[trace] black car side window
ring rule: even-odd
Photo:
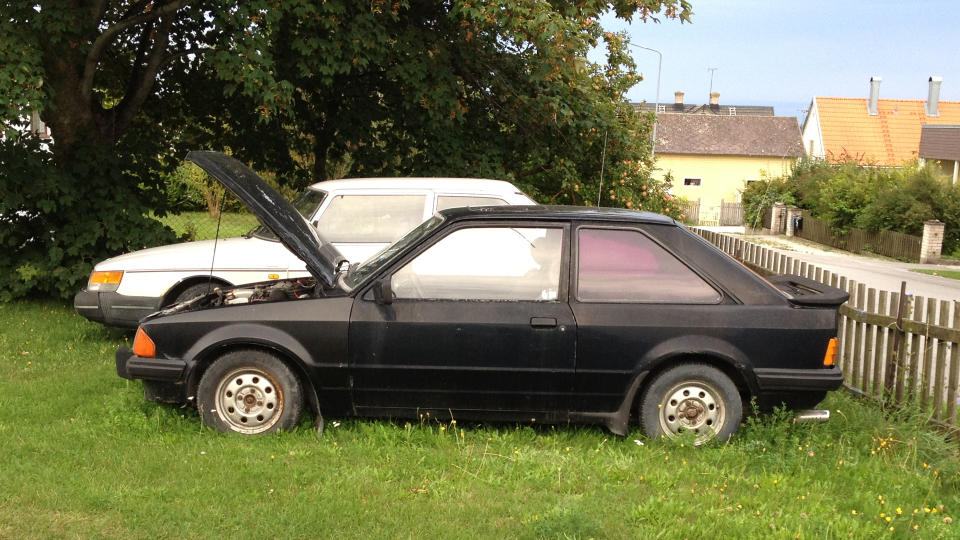
[[[718,292],[678,259],[640,232],[635,230],[581,228],[578,233],[577,299],[582,302],[624,302],[710,304],[719,303],[722,298]]]
[[[394,274],[391,281],[391,287],[396,299],[536,301],[556,301],[560,282],[563,228],[512,227],[479,227],[456,230],[432,246]]]

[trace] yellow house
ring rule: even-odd
[[[658,114],[655,152],[659,177],[670,175],[673,180],[672,194],[695,202],[699,200],[699,224],[719,224],[721,202],[732,203],[740,202],[742,191],[748,182],[759,180],[764,176],[780,176],[788,173],[803,152],[799,125],[795,117],[680,114],[667,112]]]

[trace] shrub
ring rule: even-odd
[[[108,149],[92,145],[74,154],[61,167],[33,136],[13,136],[0,141],[0,248],[6,256],[0,258],[0,302],[23,296],[30,292],[68,299],[82,287],[95,263],[114,254],[173,241],[173,231],[147,216],[150,211],[164,212],[162,194],[156,181],[155,163],[136,159],[118,149]]]
[[[873,231],[890,230],[915,235],[921,235],[924,221],[936,219],[945,223],[944,253],[948,253],[960,248],[960,188],[951,185],[932,164],[921,168],[915,163],[902,168],[880,168],[849,161],[839,164],[831,164],[821,160],[801,159],[789,176],[765,179],[747,186],[743,198],[747,223],[757,223],[764,210],[777,201],[809,210],[814,217],[826,221],[837,233],[847,233],[852,227]]]

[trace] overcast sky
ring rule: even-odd
[[[686,92],[685,103],[707,103],[710,85],[710,68],[717,68],[713,74],[713,90],[720,93],[720,104],[777,105],[777,114],[797,115],[796,107],[807,107],[813,96],[867,97],[870,76],[881,76],[880,98],[926,99],[929,76],[942,76],[941,100],[960,101],[960,0],[832,0],[691,0],[694,13],[691,25],[663,19],[659,24],[636,22],[629,24],[611,17],[602,21],[605,29],[627,31],[633,43],[660,50],[663,56],[660,102],[672,104],[677,89]],[[655,102],[657,75],[657,54],[633,48],[635,61],[646,79],[627,93],[630,100]]]

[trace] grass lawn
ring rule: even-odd
[[[596,427],[537,427],[446,422],[394,422],[327,418],[327,433],[318,436],[307,421],[292,432],[255,438],[224,435],[202,428],[195,411],[145,403],[140,385],[115,375],[114,350],[130,338],[77,317],[67,304],[35,301],[0,304],[0,538],[97,537],[431,537],[838,538],[958,538],[960,528],[960,473],[957,444],[925,428],[922,420],[904,413],[884,414],[876,405],[836,392],[826,401],[834,416],[827,424],[793,424],[784,414],[749,420],[732,443],[696,449],[687,443],[645,439],[636,429],[623,439]]]
[[[918,269],[911,269],[912,272],[922,273],[924,274],[943,277],[953,279],[960,279],[960,271],[952,270],[940,270]]]

